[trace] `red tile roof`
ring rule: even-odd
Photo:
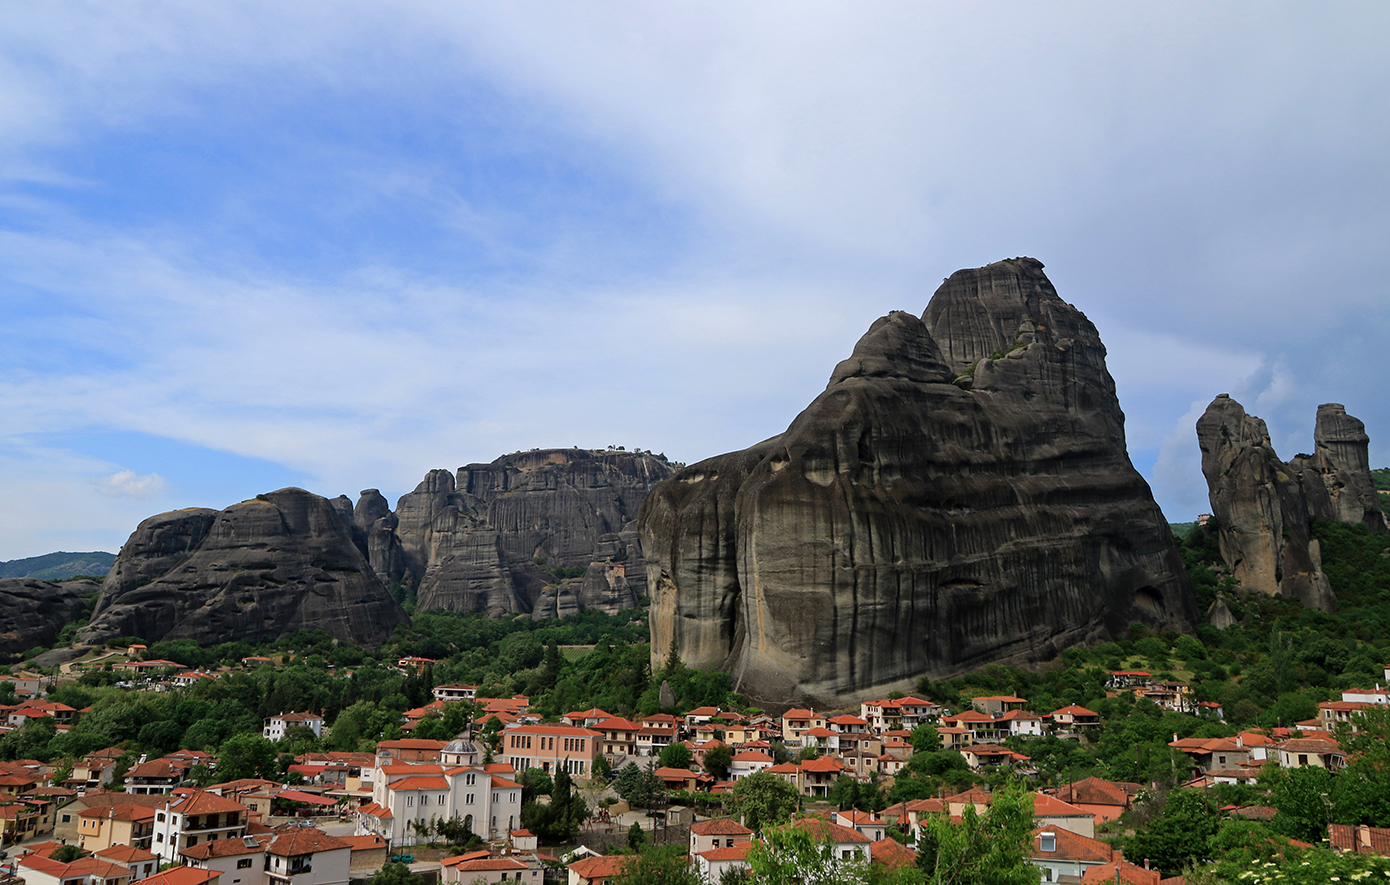
[[[753,831],[737,821],[730,819],[716,819],[694,823],[690,829],[691,833],[698,836],[732,835],[736,836],[751,835]]]

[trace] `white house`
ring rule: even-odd
[[[774,760],[772,756],[757,750],[746,750],[736,754],[732,757],[731,770],[731,779],[735,781],[740,780],[774,765]]]
[[[323,717],[310,713],[295,713],[283,713],[265,720],[263,731],[263,737],[272,741],[278,741],[282,739],[289,728],[296,726],[304,726],[309,728],[317,738],[321,736],[324,723]]]
[[[420,835],[419,828],[433,821],[458,818],[483,839],[503,839],[520,825],[521,786],[503,775],[472,766],[447,767],[427,764],[390,764],[379,766],[374,773],[373,801],[358,809],[357,835],[378,835],[390,841],[393,846],[409,846],[429,839]]]
[[[239,839],[245,835],[250,810],[238,802],[204,791],[191,791],[170,797],[169,801],[156,807],[152,849],[164,862],[179,863],[182,850],[204,843],[233,838]]]

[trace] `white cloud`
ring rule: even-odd
[[[103,494],[116,497],[151,498],[166,491],[166,482],[157,472],[138,476],[133,470],[123,469],[103,478],[96,484]]]

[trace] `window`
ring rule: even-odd
[[[413,800],[414,799],[413,795],[407,795],[407,806],[412,807],[414,803]]]
[[[252,867],[253,861],[249,858],[244,859],[239,859],[237,862],[237,869],[248,869]]]
[[[437,804],[441,805],[445,805],[445,794],[438,794],[437,800]]]
[[[1298,763],[1301,767],[1308,764],[1308,756],[1305,754],[1299,754]]]
[[[1040,835],[1040,850],[1044,852],[1056,852],[1056,837],[1055,833],[1045,832]]]
[[[157,813],[156,819],[159,823],[165,821],[165,814],[162,812]]]
[[[70,814],[63,814],[62,817],[62,823],[69,823],[71,818]]]
[[[189,836],[187,842],[187,846],[191,847],[197,844],[198,840],[198,836]]]

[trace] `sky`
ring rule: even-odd
[[[1098,325],[1126,414],[1129,453],[1172,522],[1208,509],[1193,424],[1215,394],[1229,392],[1266,421],[1282,458],[1310,450],[1316,405],[1336,400],[1368,425],[1373,466],[1390,465],[1390,404],[1381,387],[1390,332],[1390,52],[1390,5],[1369,3],[739,3],[167,2],[0,5],[0,497],[0,560],[64,551],[116,550],[143,517],[187,506],[221,507],[291,484],[331,497],[377,487],[393,502],[433,468],[454,468],[534,446],[641,447],[689,463],[781,433],[875,318],[897,308],[918,313],[951,272],[1025,254],[1042,260],[1056,289]]]

